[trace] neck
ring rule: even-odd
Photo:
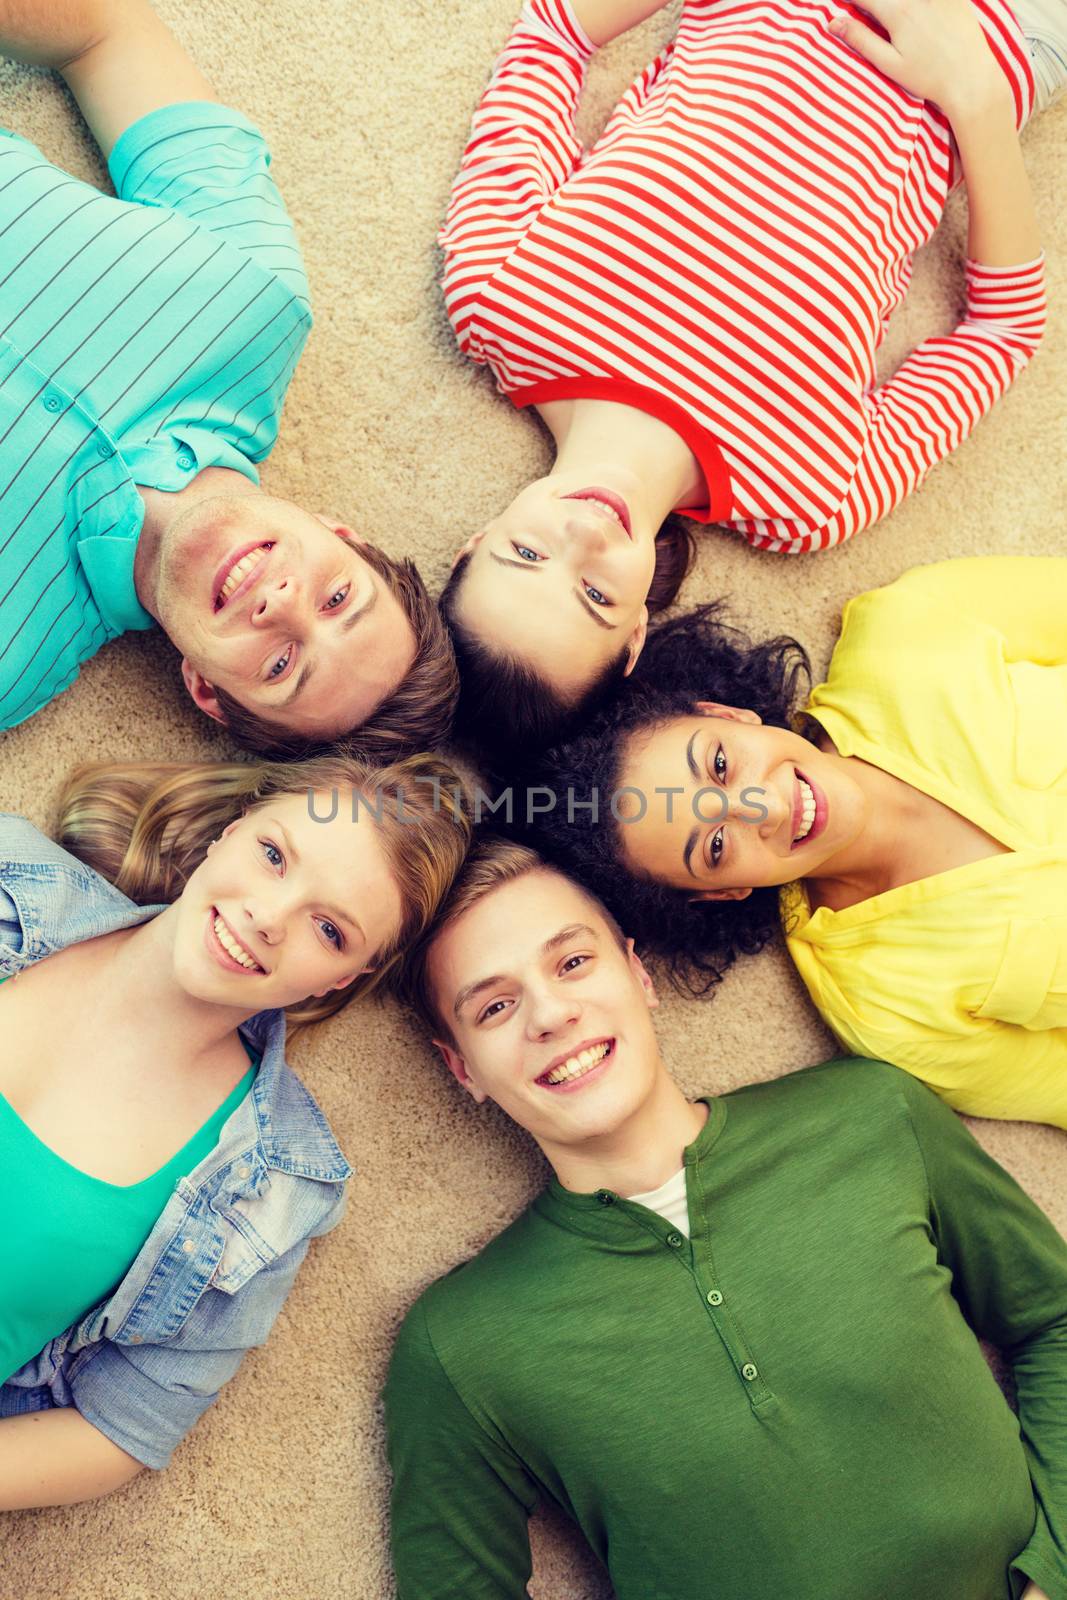
[[[258,1008],[232,1008],[193,997],[175,980],[173,960],[177,908],[173,906],[130,931],[111,936],[107,953],[107,986],[110,993],[121,997],[122,1027],[144,1040],[149,1049],[153,1040],[165,1041],[168,1051],[180,1050],[193,1069],[199,1060],[215,1053]]]
[[[158,597],[160,565],[166,541],[176,523],[206,500],[252,495],[262,495],[263,491],[240,472],[228,468],[211,467],[203,470],[184,488],[170,493],[138,484],[137,489],[144,506],[144,515],[134,560],[134,586],[141,605],[159,622]]]
[[[620,403],[595,400],[577,400],[546,405],[542,414],[557,443],[557,458],[550,476],[564,476],[601,484],[639,502],[647,524],[655,531],[675,508],[706,501],[707,490],[700,464],[682,437],[666,424],[640,410]]]
[[[661,1064],[653,1087],[648,1096],[622,1125],[580,1144],[541,1145],[562,1187],[576,1192],[587,1193],[607,1188],[624,1197],[657,1189],[682,1167],[684,1152],[700,1132],[707,1118],[707,1105],[689,1103]]]

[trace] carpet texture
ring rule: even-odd
[[[254,1353],[163,1474],[145,1473],[116,1497],[83,1507],[10,1516],[0,1521],[0,1595],[25,1600],[181,1600],[267,1592],[287,1600],[387,1600],[391,1593],[379,1390],[398,1320],[427,1281],[476,1250],[523,1206],[544,1178],[539,1157],[492,1110],[480,1111],[453,1086],[408,1019],[388,1004],[363,1003],[299,1042],[292,1055],[357,1167],[345,1223],[312,1252],[266,1350]],[[495,396],[488,378],[456,355],[437,295],[434,238],[476,99],[516,9],[516,0],[360,0],[160,0],[160,8],[225,98],[263,126],[274,150],[274,170],[302,238],[318,322],[289,394],[280,443],[263,472],[266,488],[343,518],[393,552],[414,554],[432,586],[440,586],[455,547],[549,459],[539,428]],[[758,553],[724,534],[706,531],[685,602],[730,594],[738,620],[760,631],[794,630],[825,666],[845,599],[925,561],[983,553],[1067,553],[1064,500],[1067,372],[1067,213],[1056,205],[1067,105],[1059,105],[1025,136],[1050,264],[1051,331],[1036,361],[976,434],[887,522],[828,555],[794,558]],[[0,804],[48,826],[62,776],[76,760],[108,757],[190,759],[229,753],[181,694],[176,657],[156,636],[120,639],[88,664],[76,686],[26,726],[0,738]],[[833,1049],[780,949],[738,966],[709,1005],[665,995],[658,1026],[667,1059],[686,1092],[720,1091],[826,1058]],[[0,65],[0,118],[77,174],[101,180],[103,172],[62,88],[45,74]],[[884,371],[927,333],[949,329],[960,307],[966,209],[957,197],[890,332]],[[976,1123],[977,1135],[1067,1231],[1067,1135],[1046,1128]],[[534,1522],[536,1600],[601,1600],[610,1590],[577,1538],[557,1520]],[[673,23],[668,11],[602,55],[594,67],[584,129],[594,132],[635,70],[653,55]]]

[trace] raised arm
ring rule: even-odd
[[[146,114],[169,104],[216,99],[213,88],[146,0],[0,0],[0,51],[26,62],[55,69],[64,76],[98,145],[107,157],[123,131]]]
[[[1010,1361],[1015,1382],[1019,1425],[1034,1492],[1036,1515],[1032,1535],[1012,1566],[1054,1600],[1067,1598],[1067,1241],[1003,1169],[985,1154],[960,1121],[923,1086],[901,1079],[928,1179],[931,1224],[940,1259],[952,1274],[952,1291],[975,1334],[1001,1349]]]

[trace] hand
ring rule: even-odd
[[[1048,1600],[1048,1596],[1035,1585],[1031,1583],[1023,1593],[1020,1600]]]
[[[972,0],[865,0],[864,8],[889,35],[888,40],[866,24],[845,13],[834,14],[828,25],[831,32],[891,79],[916,96],[937,104],[952,121],[979,111],[1009,96],[1008,84],[987,43]]]

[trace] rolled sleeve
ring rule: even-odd
[[[240,112],[212,102],[185,102],[160,108],[131,125],[115,144],[108,165],[117,196],[126,202],[173,210],[252,256],[262,268],[279,277],[304,306],[309,307],[308,284],[293,225],[269,170],[271,155],[261,131]]]
[[[174,1450],[237,1370],[247,1349],[264,1343],[289,1292],[308,1247],[306,1238],[259,1272],[237,1295],[229,1297],[214,1289],[206,1292],[211,1298],[210,1316],[192,1315],[182,1335],[165,1343],[122,1344],[106,1339],[91,1349],[82,1363],[70,1371],[71,1399],[83,1417],[133,1458],[156,1470],[167,1466]],[[197,1337],[201,1325],[210,1337]]]

